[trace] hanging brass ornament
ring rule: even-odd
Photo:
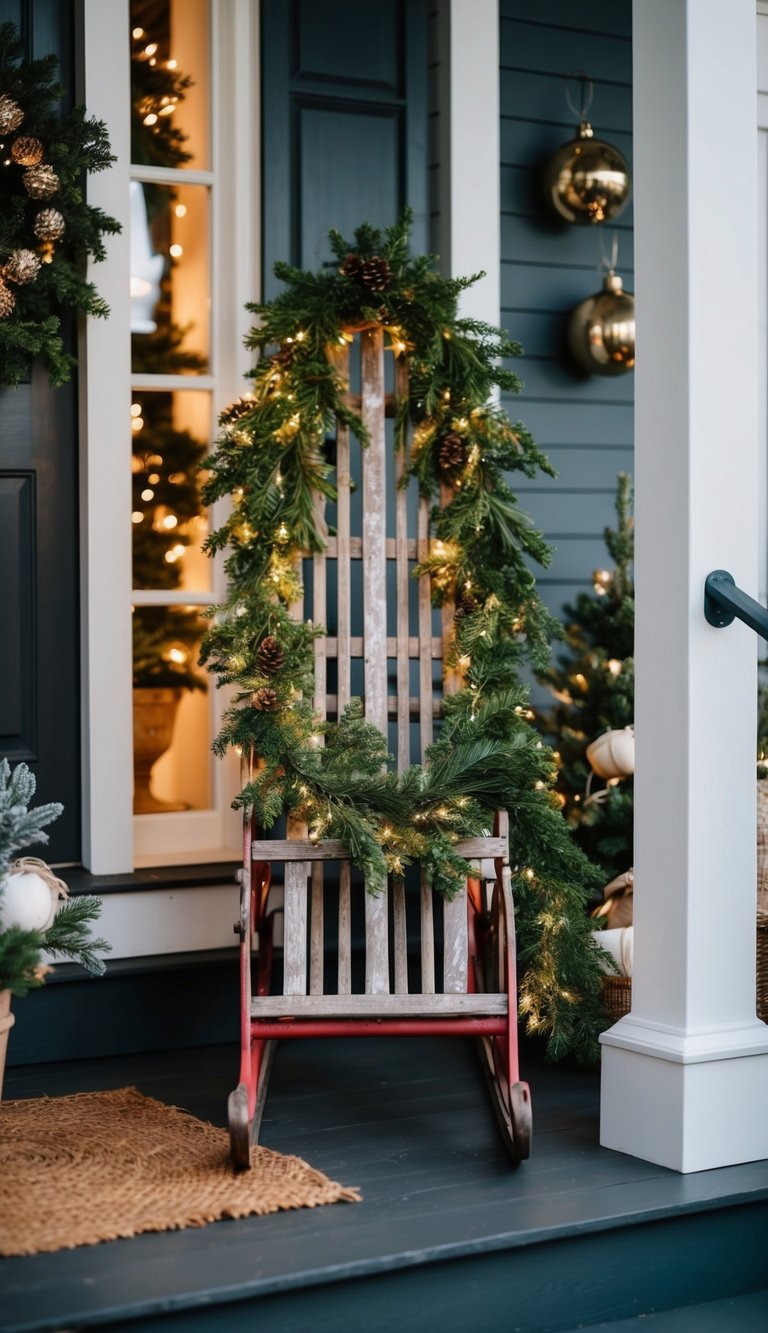
[[[543,174],[545,198],[559,220],[579,224],[601,224],[616,218],[629,200],[631,185],[629,168],[625,158],[616,147],[601,139],[595,138],[591,123],[582,119],[576,138],[561,146],[547,162]]]
[[[635,362],[635,306],[634,295],[623,290],[622,280],[612,269],[605,276],[602,290],[581,302],[571,314],[567,334],[568,347],[576,363],[589,374],[612,376],[633,370]]]

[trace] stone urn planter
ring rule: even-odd
[[[153,767],[171,745],[177,712],[182,692],[181,688],[165,687],[158,688],[134,687],[133,692],[134,763],[134,813],[141,814],[180,811],[188,808],[185,803],[164,801],[154,795],[151,788],[151,776]]]

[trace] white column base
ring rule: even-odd
[[[646,1024],[629,1015],[600,1037],[603,1045],[601,1091],[601,1145],[685,1173],[768,1158],[768,1027],[756,1019],[745,1027],[687,1034]]]

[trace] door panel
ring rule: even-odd
[[[43,372],[36,366],[29,381],[14,389],[0,388],[0,584],[4,596],[0,659],[0,756],[27,762],[38,780],[36,802],[62,800],[65,814],[51,827],[46,859],[57,862],[78,862],[80,855],[80,752],[77,455],[76,395],[74,381],[60,390],[51,389]],[[70,91],[74,88],[72,45],[74,17],[72,0],[0,0],[0,22],[12,20],[20,29],[30,59],[55,52],[60,58],[60,79]],[[72,346],[73,329],[67,329],[67,346]]]
[[[415,210],[412,244],[417,252],[426,248],[428,232],[426,126],[426,8],[422,0],[383,0],[377,5],[360,5],[357,0],[264,0],[262,7],[264,238],[264,293],[269,300],[280,290],[271,268],[278,258],[313,269],[332,260],[326,234],[334,226],[347,236],[364,220],[380,227],[392,224],[407,203]]]

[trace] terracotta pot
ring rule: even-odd
[[[0,992],[0,1101],[2,1097],[3,1080],[6,1058],[7,1047],[10,1030],[15,1021],[15,1016],[10,1012],[11,992],[8,988]]]
[[[176,715],[182,692],[180,688],[133,688],[134,769],[134,814],[180,811],[189,808],[185,803],[164,801],[156,797],[151,790],[151,774],[153,766],[171,745]]]

